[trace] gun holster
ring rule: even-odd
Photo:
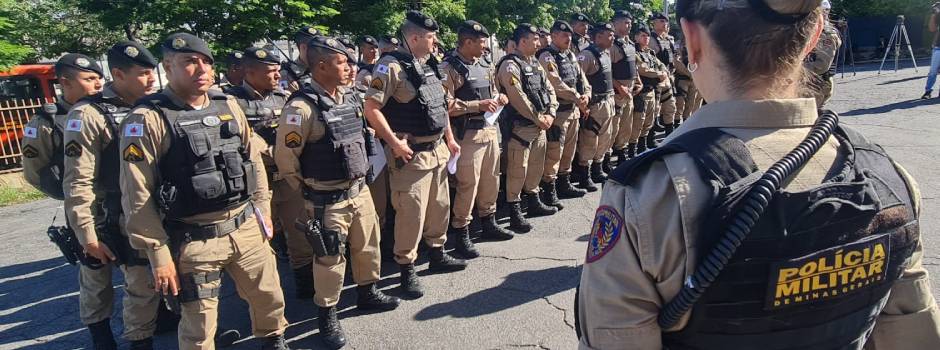
[[[339,232],[324,229],[322,223],[325,211],[325,206],[315,205],[314,213],[314,217],[310,219],[305,223],[297,222],[296,227],[304,231],[308,241],[312,246],[314,254],[318,257],[322,257],[335,256],[340,254],[342,242]]]
[[[104,266],[98,259],[86,255],[82,246],[78,240],[73,230],[67,226],[49,226],[47,230],[47,235],[50,239],[60,250],[66,260],[72,265],[80,264],[92,269],[97,270]]]
[[[467,125],[470,119],[466,117],[458,117],[452,125],[454,129],[454,136],[459,140],[463,140],[465,136],[467,129]]]
[[[546,137],[548,142],[563,142],[563,133],[561,127],[556,125],[552,125],[546,132]]]
[[[176,186],[170,183],[164,183],[159,186],[158,191],[157,203],[160,206],[164,213],[169,212],[172,205],[177,199],[177,190]]]

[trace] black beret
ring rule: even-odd
[[[642,33],[646,33],[647,35],[651,34],[650,30],[647,26],[643,25],[638,25],[633,28],[633,35],[636,35],[642,32]]]
[[[400,40],[397,38],[390,35],[383,35],[380,40],[380,44],[385,45],[396,45],[396,46],[400,44]]]
[[[280,65],[280,57],[278,53],[266,48],[250,47],[244,50],[243,58],[247,60],[254,60],[265,64],[272,65]]]
[[[580,12],[577,12],[572,14],[570,18],[571,22],[583,22],[590,23],[593,21],[588,16]]]
[[[308,43],[308,47],[314,47],[327,49],[339,54],[348,55],[348,53],[345,46],[336,39],[331,37],[319,35],[312,38]]]
[[[526,23],[520,23],[515,29],[512,36],[515,42],[520,39],[524,36],[530,34],[534,34],[538,35],[538,28],[532,24]]]
[[[358,42],[360,45],[363,44],[367,44],[378,47],[378,44],[377,40],[373,37],[368,35],[366,35],[359,38]]]
[[[244,56],[244,52],[235,50],[231,52],[226,56],[226,60],[229,65],[235,65],[240,64]]]
[[[598,23],[595,25],[591,27],[590,35],[592,35],[592,36],[605,31],[609,31],[613,32],[613,26],[609,23],[605,23],[601,22],[603,23]]]
[[[573,30],[571,26],[568,22],[561,20],[556,20],[552,26],[551,28],[551,32],[563,32],[572,33],[573,35]]]
[[[103,71],[99,64],[95,60],[88,56],[81,54],[71,53],[63,56],[57,61],[54,67],[56,71],[68,68],[97,73],[101,76],[103,76]]]
[[[208,44],[200,38],[188,33],[176,33],[168,36],[161,46],[164,54],[168,52],[191,53],[197,53],[206,56],[212,62],[214,62],[214,58]]]
[[[549,35],[550,33],[551,32],[547,29],[543,27],[539,27],[538,30],[540,35]]]
[[[432,18],[428,16],[421,12],[412,10],[406,13],[406,20],[426,30],[431,31],[437,31],[440,29],[438,23]]]
[[[650,21],[660,20],[664,20],[668,21],[669,20],[667,16],[665,14],[661,13],[655,13],[651,16]]]
[[[153,56],[149,50],[139,43],[132,41],[120,41],[114,45],[108,50],[107,54],[109,62],[125,62],[130,63],[147,68],[155,68],[158,64],[157,59]]]
[[[615,11],[613,16],[612,18],[613,20],[620,19],[628,19],[633,20],[633,15],[629,12],[625,10],[618,10],[616,11]]]
[[[459,26],[457,30],[458,34],[475,35],[479,37],[489,37],[490,34],[485,26],[476,21],[470,20],[464,22]]]
[[[306,43],[315,36],[320,35],[320,31],[315,28],[310,26],[303,26],[295,33],[294,38],[295,43]]]

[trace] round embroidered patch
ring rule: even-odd
[[[622,233],[624,225],[622,216],[613,208],[609,206],[602,206],[597,209],[588,245],[586,257],[586,263],[591,263],[599,260],[610,251],[618,241]]]

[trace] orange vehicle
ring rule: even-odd
[[[8,71],[0,71],[0,173],[19,155],[19,146],[23,133],[24,126],[35,109],[40,107],[42,103],[55,101],[56,91],[55,87],[56,79],[53,64],[16,65]]]

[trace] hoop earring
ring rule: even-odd
[[[694,73],[698,68],[698,64],[696,63],[690,62],[687,66],[688,69],[690,73]]]

